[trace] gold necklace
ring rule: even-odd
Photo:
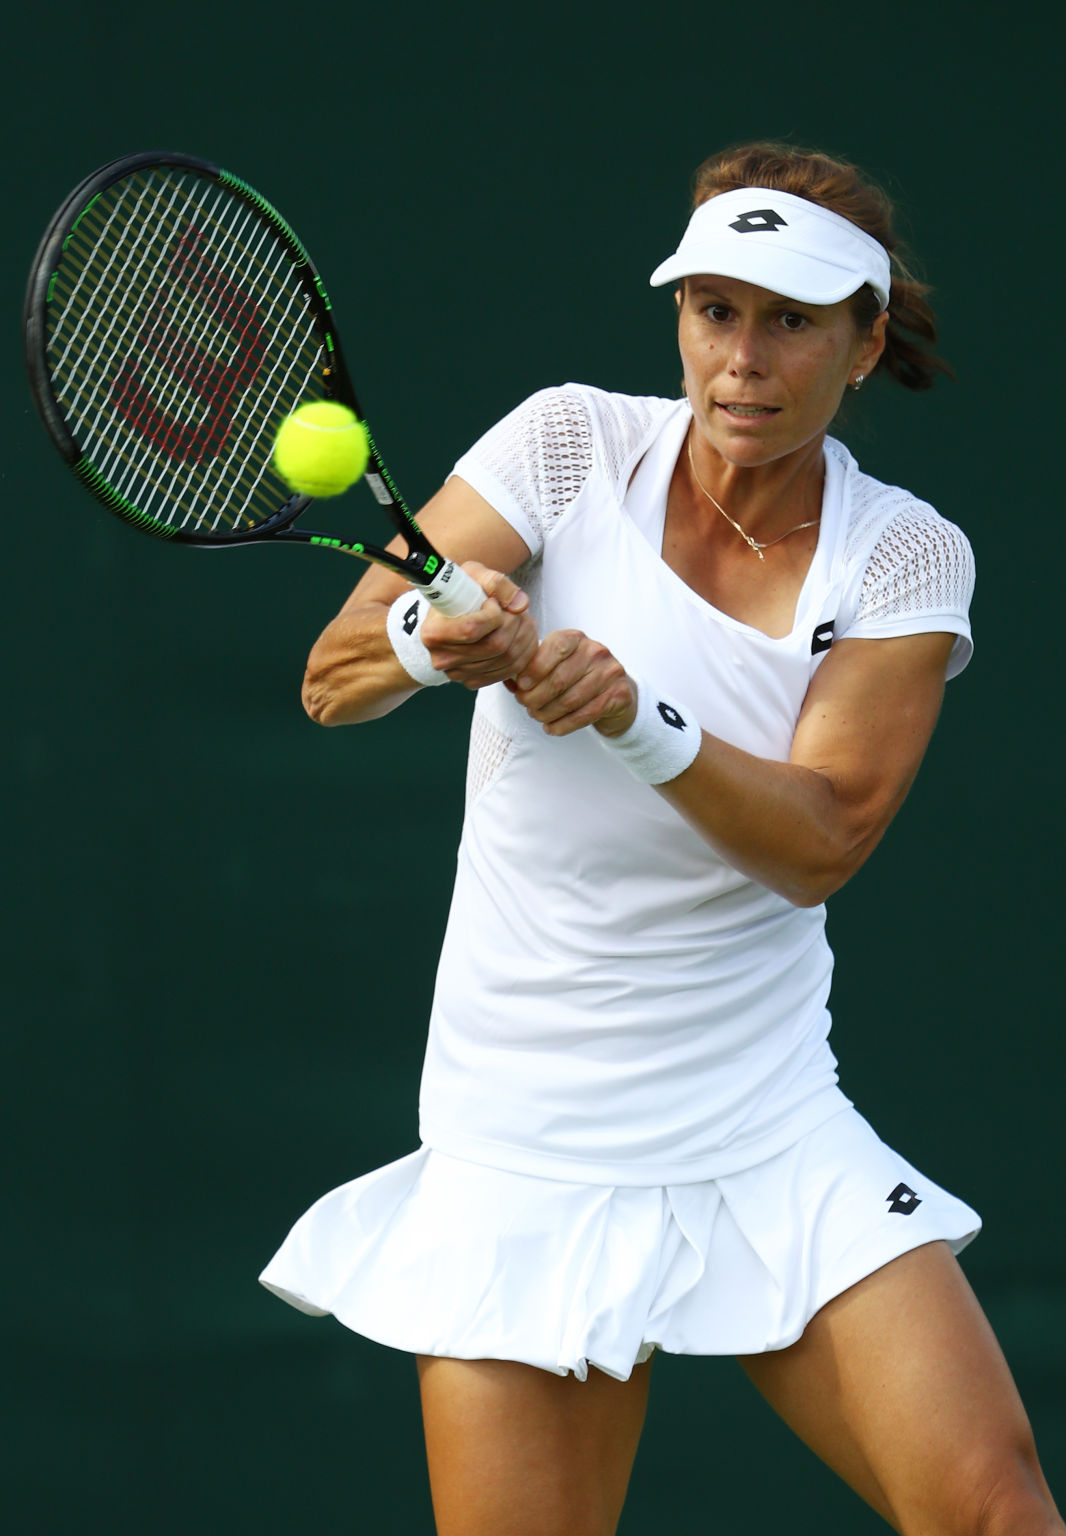
[[[740,526],[725,510],[703,484],[695,468],[691,444],[691,437],[687,437],[688,457],[693,476],[697,485],[705,496],[740,535],[757,555],[760,561],[764,561],[763,551],[788,537],[793,533],[816,525],[820,521],[820,517],[800,523],[773,540],[764,542],[757,541]]]

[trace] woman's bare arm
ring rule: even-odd
[[[868,858],[903,801],[917,771],[938,717],[953,636],[936,632],[883,640],[838,640],[814,677],[800,715],[789,760],[783,763],[754,756],[704,730],[700,754],[683,773],[657,789],[727,862],[800,907],[817,905],[845,883]],[[624,734],[634,720],[637,686],[604,646],[572,630],[548,635],[520,677],[516,697],[550,734],[563,735],[591,724],[605,736]]]
[[[503,572],[517,568],[530,554],[521,538],[487,501],[461,479],[453,477],[419,514],[418,521],[432,541],[467,570],[486,592],[486,603],[478,613],[450,620],[431,612],[422,628],[425,643],[445,647],[440,668],[453,680],[475,689],[512,676],[534,653],[538,640],[526,597]],[[395,655],[385,629],[388,609],[400,594],[412,590],[406,580],[381,567],[371,566],[311,650],[303,684],[303,705],[313,720],[328,726],[378,719],[419,690]]]

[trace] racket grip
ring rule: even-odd
[[[430,584],[419,589],[421,593],[435,609],[448,617],[455,617],[478,611],[487,600],[485,591],[470,576],[452,561],[446,560]]]

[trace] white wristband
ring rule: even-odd
[[[692,710],[634,678],[637,684],[637,712],[633,725],[619,736],[609,737],[597,732],[598,740],[641,782],[656,785],[671,781],[689,767],[699,753],[702,740],[701,729]]]
[[[447,674],[433,668],[428,650],[421,639],[421,627],[430,605],[418,592],[412,590],[399,596],[389,608],[386,627],[388,638],[399,661],[413,681],[428,688],[449,682]]]

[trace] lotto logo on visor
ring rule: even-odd
[[[737,219],[730,223],[728,227],[741,233],[748,233],[758,231],[773,231],[785,225],[788,222],[772,209],[759,209],[742,215]]]
[[[852,221],[808,199],[765,188],[743,188],[711,197],[696,208],[676,252],[656,269],[649,282],[658,287],[694,275],[740,279],[805,304],[828,305],[844,300],[868,283],[884,309],[888,305],[891,279],[890,257],[884,247]]]

